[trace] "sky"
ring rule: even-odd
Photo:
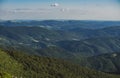
[[[78,20],[120,20],[120,0],[0,0],[0,19],[7,20],[25,19],[32,20],[37,20],[60,19]]]

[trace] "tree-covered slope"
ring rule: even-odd
[[[104,54],[100,55],[87,58],[86,66],[94,69],[102,71],[107,72],[113,73],[120,74],[120,53],[106,53],[108,54]],[[84,62],[85,64],[85,61]]]
[[[57,30],[47,29],[39,27],[34,27],[20,26],[18,27],[0,27],[0,46],[4,46],[7,47],[11,46],[17,49],[23,49],[27,51],[28,52],[36,54],[40,54],[40,52],[36,52],[35,50],[39,50],[45,48],[47,48],[53,46],[61,47],[71,52],[81,53],[91,55],[103,53],[112,52],[118,52],[120,49],[120,41],[119,37],[120,33],[120,27],[112,27],[100,29],[85,29],[81,28],[64,31],[65,30]]]
[[[4,68],[4,72],[9,73],[9,77],[3,77],[4,78],[10,78],[10,75],[15,76],[19,78],[21,77],[26,78],[97,78],[95,77],[100,78],[120,78],[120,77],[116,75],[117,76],[113,75],[107,74],[100,72],[95,71],[90,69],[81,67],[77,65],[72,64],[61,60],[55,59],[44,57],[33,56],[21,53],[22,52],[16,52],[15,50],[15,52],[8,50],[10,51],[0,51],[0,57],[3,57],[1,58],[0,59],[0,60],[4,62],[4,61],[7,62],[7,65],[3,67],[2,68],[3,63],[0,62],[0,67],[1,69]],[[0,73],[0,77],[2,77],[2,75],[5,75],[2,73]],[[13,61],[12,64],[14,65],[12,65],[8,62]],[[4,60],[5,58],[9,58],[8,60]],[[10,65],[11,68],[8,71],[8,69]],[[18,70],[23,71],[21,72],[17,72]],[[13,66],[16,65],[15,67]],[[14,71],[15,70],[17,71]]]
[[[22,26],[16,27],[6,27],[2,26],[4,27],[0,27],[0,41],[11,44],[23,44],[28,45],[33,44],[37,43],[35,44],[40,44],[42,45],[43,43],[48,45],[47,43],[58,41],[65,40],[77,40],[86,39],[93,38],[108,37],[119,37],[120,33],[119,30],[120,32],[120,27],[114,27],[99,29],[86,29],[80,28],[68,30],[58,30],[48,29],[40,27],[33,26],[33,27]]]
[[[43,49],[38,50],[40,49],[36,50],[37,51],[37,55],[48,57],[58,58],[63,59],[67,59],[72,60],[73,59],[74,61],[75,57],[74,54],[62,48],[55,46],[50,46],[52,47],[48,47]]]
[[[65,49],[69,51],[74,53],[75,54],[80,55],[78,54],[82,55],[81,54],[86,56],[90,56],[97,55],[105,53],[118,52],[120,51],[120,38],[119,37],[107,38],[109,37],[105,37],[101,38],[95,38],[87,39],[79,41],[65,41],[57,42],[58,46],[60,46]]]
[[[12,56],[10,56],[5,52],[0,50],[0,69],[1,73],[6,74],[7,74],[8,71],[10,75],[11,73],[14,77],[14,75],[18,75],[18,73],[22,73],[22,68],[23,68],[22,64],[21,64],[17,61],[14,59],[10,57]]]

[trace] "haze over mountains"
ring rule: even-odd
[[[0,24],[2,26],[38,26],[47,28],[58,29],[66,29],[81,28],[88,28],[93,29],[102,28],[114,26],[120,26],[120,21],[96,21],[86,20],[88,21],[84,20],[45,20],[41,21],[33,20],[10,20],[6,21],[1,21]]]
[[[115,74],[120,74],[120,63],[119,65],[120,57],[120,21],[90,21],[66,20],[53,20],[37,21],[33,20],[29,21],[22,21],[18,20],[14,21],[10,20],[8,21],[1,21],[0,24],[0,48],[4,50],[5,51],[12,51],[12,56],[10,52],[10,54],[14,59],[21,63],[21,61],[15,58],[20,57],[21,58],[22,55],[25,56],[22,54],[20,54],[21,56],[16,55],[16,51],[17,52],[21,52],[26,53],[25,57],[30,57],[26,55],[29,54],[27,55],[31,54],[30,59],[25,60],[25,64],[28,61],[32,61],[30,62],[34,65],[32,62],[34,58],[37,59],[41,58],[42,59],[43,57],[47,60],[46,58],[51,58],[68,61],[73,64],[77,64],[77,65],[90,68],[99,71]],[[62,70],[58,71],[61,73],[62,71],[62,76],[65,76],[59,78],[75,78],[77,77],[75,73],[76,72],[70,72],[75,75],[71,76],[68,76],[68,77],[63,74]],[[34,66],[32,72],[35,76],[37,68],[35,67],[36,70],[34,72]],[[111,77],[107,77],[104,76],[99,78],[111,78]],[[57,62],[59,61],[55,60],[52,64],[55,62],[55,67]],[[53,77],[53,75],[49,73],[47,74],[51,77]],[[39,61],[35,61],[35,65],[39,65],[36,63]],[[91,76],[92,78],[96,78],[96,75],[95,77]],[[50,70],[46,70],[46,72],[50,71]],[[112,77],[114,78],[120,78],[118,77]],[[51,71],[53,69],[55,68],[51,68]],[[9,72],[8,72],[10,74],[14,74]],[[79,75],[78,78],[81,78]],[[84,77],[82,78],[87,78],[88,77]],[[34,55],[36,56],[38,57],[34,57]],[[61,63],[63,64],[63,62],[60,62]],[[47,69],[46,66],[45,69]]]

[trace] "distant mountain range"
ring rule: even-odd
[[[41,27],[54,29],[61,30],[77,28],[84,28],[95,29],[108,27],[115,26],[120,26],[120,21],[91,21],[87,20],[89,21],[83,20],[46,20],[42,21],[32,20],[23,20],[25,21],[21,20],[9,20],[7,21],[2,21],[0,22],[0,26],[36,26]]]
[[[73,21],[75,20],[63,21],[48,20],[44,21],[4,21],[0,22],[0,48],[10,51],[10,50],[14,51],[27,53],[31,55],[36,55],[41,57],[52,58],[63,60],[66,60],[72,63],[78,64],[82,66],[92,68],[103,72],[119,74],[120,70],[119,60],[120,60],[119,56],[120,50],[120,22],[118,21]]]
[[[20,26],[18,27],[1,27],[0,30],[0,45],[3,46],[11,46],[16,47],[16,48],[20,46],[20,47],[24,46],[25,47],[30,47],[37,50],[38,49],[40,49],[55,46],[53,47],[58,46],[60,48],[62,48],[71,52],[87,54],[88,55],[94,55],[103,53],[114,52],[118,52],[120,49],[120,44],[119,46],[120,40],[119,36],[120,34],[120,27],[112,27],[100,29],[81,29],[83,28],[71,30],[65,31],[61,30],[55,30],[47,29],[39,27],[32,27]]]

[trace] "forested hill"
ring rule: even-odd
[[[65,21],[66,20],[60,21],[55,20],[37,21],[15,21],[9,20],[11,21],[0,21],[0,47],[5,50],[0,51],[0,76],[4,78],[5,77],[11,77],[13,76],[27,78],[120,78],[119,76],[115,76],[108,74],[104,73],[101,72],[113,73],[119,73],[120,67],[119,61],[120,53],[119,55],[120,49],[120,22],[118,21],[112,22],[114,21],[75,21],[71,20]],[[86,68],[82,67],[81,66],[84,66],[91,68],[91,69]],[[112,53],[116,57],[111,57]],[[80,66],[79,66],[74,64],[77,64],[82,65]],[[28,53],[29,54],[24,54],[24,53]],[[94,70],[90,70],[92,69],[96,69]],[[63,61],[66,60],[68,61]]]
[[[42,57],[30,55],[25,54],[21,52],[11,51],[13,50],[6,51],[0,50],[0,69],[1,73],[0,74],[0,78],[12,78],[12,76],[19,78],[21,77],[24,78],[120,78],[120,76],[107,74],[100,72],[95,71],[90,69],[81,67],[77,65],[72,64],[62,60],[52,59],[53,58]]]
[[[46,28],[50,28],[60,30],[65,30],[63,29],[67,30],[65,29],[69,30],[67,29],[81,28],[96,29],[108,27],[115,26],[120,26],[120,21],[97,21],[83,20],[45,20],[41,21],[33,20],[10,20],[6,21],[0,21],[0,26],[37,26]]]
[[[115,52],[113,53],[109,53],[96,56],[95,56],[88,58],[87,57],[87,62],[86,63],[88,64],[85,64],[89,66],[88,67],[102,71],[107,72],[113,73],[120,74],[120,53],[119,52]]]

